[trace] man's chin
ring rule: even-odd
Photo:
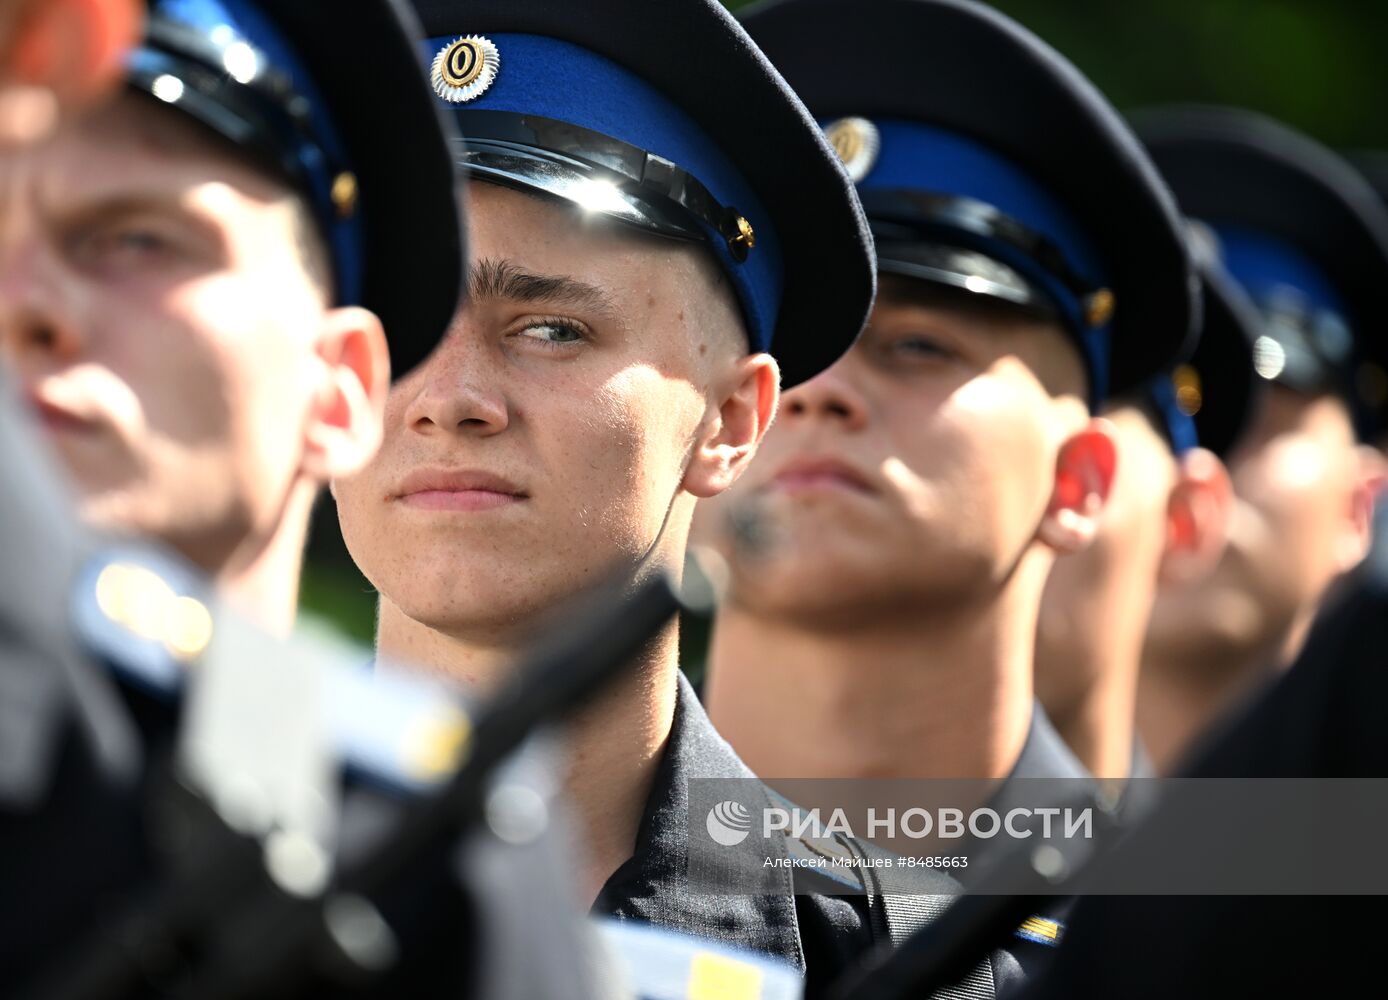
[[[126,537],[141,537],[161,540],[168,534],[167,527],[154,516],[151,504],[141,504],[139,497],[126,490],[98,489],[80,487],[75,500],[79,518],[89,528],[102,534]]]
[[[841,553],[804,551],[789,548],[780,555],[763,559],[743,561],[738,565],[734,580],[738,595],[748,594],[747,603],[791,613],[802,608],[813,615],[823,608],[836,609],[872,599],[872,595],[881,590],[881,575],[871,559],[846,557]]]
[[[534,635],[534,621],[553,605],[535,599],[532,594],[513,595],[509,588],[487,588],[474,585],[463,588],[402,594],[398,591],[382,590],[403,615],[417,624],[466,644],[501,645],[523,644]]]

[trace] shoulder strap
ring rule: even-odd
[[[888,940],[892,947],[898,947],[908,938],[934,921],[950,906],[955,897],[951,892],[929,891],[933,889],[958,889],[953,880],[932,868],[913,869],[911,879],[918,891],[892,893],[882,880],[882,869],[870,864],[860,866],[864,891],[867,895],[875,944]],[[959,983],[934,993],[935,1000],[994,1000],[996,991],[991,964],[986,960],[975,967]],[[897,857],[872,843],[847,836],[840,838],[845,847],[863,862]],[[900,885],[903,880],[895,873],[892,881]]]

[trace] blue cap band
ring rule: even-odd
[[[286,140],[288,148],[281,150],[298,169],[298,177],[329,250],[333,264],[335,299],[338,304],[360,303],[364,252],[363,220],[364,197],[360,197],[355,211],[344,218],[333,203],[332,190],[337,174],[350,168],[340,136],[328,110],[329,106],[297,54],[266,14],[246,0],[151,0],[150,15],[179,24],[206,38],[211,45],[223,51],[240,41],[257,52],[274,72],[290,82],[294,96],[307,102],[308,126],[303,135]],[[142,46],[131,53],[127,62],[136,70],[160,54],[155,50]],[[213,71],[226,72],[222,66],[212,66]]]
[[[1194,420],[1179,406],[1173,381],[1169,373],[1152,379],[1148,386],[1148,395],[1162,420],[1167,437],[1174,453],[1178,458],[1199,445],[1198,434]]]
[[[779,243],[769,215],[740,172],[716,144],[682,109],[634,74],[590,50],[565,41],[536,35],[508,34],[487,35],[499,52],[498,73],[491,85],[476,99],[457,104],[438,99],[444,109],[465,111],[504,111],[559,120],[602,134],[663,157],[698,179],[721,204],[734,207],[754,226],[756,245],[743,263],[734,260],[723,237],[707,225],[707,243],[730,280],[742,307],[750,343],[758,350],[769,350],[776,324],[782,292],[782,260]],[[430,39],[421,46],[426,66],[458,35]]]
[[[1224,267],[1244,288],[1256,302],[1263,304],[1290,290],[1299,296],[1309,312],[1328,312],[1344,318],[1347,314],[1342,301],[1327,277],[1314,263],[1292,244],[1254,229],[1234,226],[1214,226],[1220,245]]]
[[[880,135],[880,149],[874,164],[858,184],[860,191],[907,190],[969,198],[986,203],[1049,240],[1062,253],[1069,268],[1096,290],[1109,285],[1099,254],[1075,219],[1045,188],[1009,160],[982,145],[955,132],[914,121],[885,118],[872,120]],[[1092,327],[1085,318],[1084,305],[1070,288],[1036,261],[1013,245],[961,231],[961,244],[974,248],[1012,267],[1049,294],[1066,327],[1078,342],[1090,375],[1090,406],[1095,407],[1107,396],[1110,349],[1110,323]]]

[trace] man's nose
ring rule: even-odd
[[[783,395],[781,407],[781,421],[796,421],[812,419],[823,420],[839,424],[846,430],[860,430],[867,424],[868,406],[862,390],[856,385],[845,364],[846,358],[842,360],[808,381],[789,390]]]
[[[85,339],[72,313],[70,289],[65,290],[59,266],[53,255],[36,240],[17,244],[12,242],[0,251],[0,351],[9,362],[17,367],[70,362],[80,355],[85,345]]]
[[[432,354],[398,389],[411,394],[403,415],[407,427],[419,434],[462,433],[485,436],[498,433],[509,425],[510,406],[502,387],[502,378],[483,331],[476,329],[465,313],[454,324],[448,335]]]

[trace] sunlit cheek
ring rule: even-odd
[[[1254,459],[1240,465],[1235,481],[1235,489],[1247,510],[1247,529],[1238,539],[1248,547],[1266,547],[1270,554],[1275,548],[1283,550],[1308,543],[1307,533],[1321,516],[1320,512],[1332,503],[1338,487],[1330,474],[1330,463],[1320,447],[1312,440],[1298,436],[1286,436],[1266,446]]]
[[[84,365],[73,370],[67,380],[75,390],[74,395],[100,401],[100,412],[132,442],[138,442],[146,437],[150,431],[145,404],[141,397],[141,387],[104,366]]]
[[[962,384],[940,406],[940,417],[962,426],[985,428],[996,440],[995,448],[1015,439],[1019,450],[1029,447],[1040,435],[1043,417],[1050,400],[1040,391],[1032,375],[1016,372],[1000,361],[994,368]]]
[[[879,471],[895,494],[902,499],[908,513],[912,516],[922,518],[930,516],[934,508],[929,501],[930,493],[926,480],[898,456],[890,456],[881,465]]]
[[[669,378],[647,366],[631,366],[609,378],[600,389],[591,408],[589,442],[575,442],[594,456],[590,465],[603,469],[601,486],[609,504],[625,513],[627,520],[647,521],[664,516],[686,471],[695,421],[693,390],[688,384]]]
[[[928,434],[912,446],[922,468],[937,469],[942,484],[958,491],[962,502],[975,508],[987,505],[991,493],[1003,508],[1010,503],[1032,503],[1037,492],[1048,492],[1054,469],[1055,446],[1047,430],[1045,400],[1034,395],[1034,380],[987,374],[974,378],[957,389],[931,416]]]
[[[1330,479],[1331,465],[1327,455],[1328,449],[1324,443],[1310,437],[1297,435],[1284,437],[1270,451],[1268,458],[1269,484],[1271,488],[1288,493],[1300,493],[1334,488]]]

